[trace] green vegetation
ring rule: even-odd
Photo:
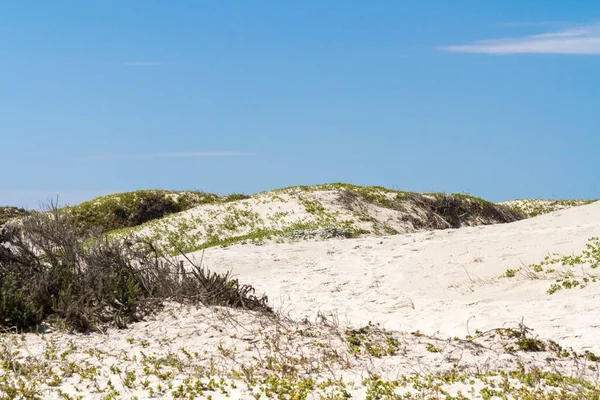
[[[532,199],[519,199],[502,203],[507,207],[520,213],[529,218],[561,210],[593,203],[598,200],[554,200]]]
[[[0,227],[9,220],[29,215],[30,215],[34,212],[32,211],[21,208],[15,207],[2,206],[0,209]]]
[[[353,237],[369,232],[380,236],[424,229],[444,229],[484,223],[497,223],[514,221],[521,217],[517,213],[477,198],[461,194],[446,195],[441,193],[427,194],[410,193],[377,186],[361,186],[339,183],[321,185],[292,187],[257,194],[252,197],[238,194],[223,196],[194,191],[179,192],[160,190],[143,190],[100,197],[75,206],[66,207],[79,231],[84,234],[91,230],[108,233],[113,238],[142,233],[141,237],[151,241],[169,254],[176,254],[181,251],[188,252],[214,246],[224,246],[248,240],[258,242],[267,239],[277,239],[286,238],[299,239],[312,237],[309,230],[336,229],[348,230]],[[371,204],[400,213],[399,218],[406,222],[406,229],[395,227],[376,219],[365,210],[365,204]],[[311,194],[319,191],[337,191],[337,210],[321,201]],[[296,211],[285,206],[290,200],[304,207],[305,213],[294,215]],[[203,205],[201,212],[182,215],[179,213]],[[269,213],[257,212],[255,206],[269,205]]]
[[[227,274],[221,275],[210,272],[192,263],[191,270],[184,270],[183,265],[163,256],[150,241],[133,239],[111,240],[103,235],[91,232],[83,235],[77,229],[71,213],[53,206],[47,212],[35,214],[23,219],[21,224],[8,226],[0,236],[0,317],[0,326],[22,329],[34,327],[45,321],[79,331],[98,329],[109,323],[122,328],[157,308],[167,299],[188,303],[219,305],[269,311],[266,297],[256,297],[251,286],[241,284]]]
[[[318,357],[293,357],[283,349],[277,350],[265,344],[266,356],[228,370],[219,368],[218,359],[236,356],[222,346],[215,354],[191,351],[183,347],[157,352],[134,350],[165,343],[144,343],[133,340],[120,351],[85,349],[85,359],[77,359],[77,354],[82,352],[77,342],[59,343],[51,338],[42,337],[44,350],[42,356],[36,359],[19,356],[26,347],[26,342],[19,336],[0,335],[0,368],[4,373],[0,377],[0,394],[9,399],[40,399],[50,396],[63,399],[84,399],[92,393],[102,399],[135,398],[130,394],[135,390],[141,398],[164,397],[179,399],[209,399],[217,396],[232,399],[240,398],[238,390],[244,389],[257,399],[291,399],[296,400],[312,398],[339,400],[354,398],[374,400],[427,399],[497,399],[556,400],[599,399],[600,387],[593,379],[582,376],[566,376],[554,370],[548,371],[519,362],[513,367],[506,370],[485,370],[469,371],[462,368],[454,368],[436,373],[426,371],[399,375],[390,379],[369,371],[364,378],[356,380],[326,376],[332,366],[350,370],[350,365],[344,366],[343,356],[323,346]],[[359,354],[360,362],[372,360],[368,354]],[[431,356],[443,355],[435,351]],[[400,360],[389,358],[391,362]]]
[[[100,398],[133,398],[132,390],[142,398],[159,397],[194,399],[219,397],[235,399],[240,397],[240,388],[257,399],[301,399],[316,398],[338,400],[353,398],[398,400],[403,399],[492,399],[496,398],[536,400],[577,399],[599,399],[600,387],[594,378],[598,357],[591,352],[569,353],[554,342],[528,338],[527,328],[511,329],[501,328],[478,334],[474,340],[449,342],[445,347],[435,346],[441,340],[423,336],[410,339],[415,344],[422,344],[428,351],[427,356],[422,353],[423,346],[406,346],[394,334],[370,325],[361,328],[341,330],[331,325],[304,325],[302,329],[287,326],[285,321],[277,321],[275,330],[270,330],[263,321],[258,328],[247,326],[242,331],[252,336],[256,355],[250,358],[237,359],[244,352],[220,342],[216,347],[198,351],[178,346],[169,338],[142,339],[129,337],[116,349],[100,349],[85,344],[86,338],[58,341],[52,336],[39,336],[41,350],[34,354],[27,349],[28,339],[23,335],[0,335],[0,394],[5,398],[44,398],[51,394],[62,399],[84,399],[92,393]],[[552,365],[544,369],[516,358],[507,369],[497,369],[483,365],[471,370],[458,364],[457,351],[474,354],[491,349],[485,346],[494,338],[499,339],[509,360],[519,352],[546,351],[545,358]],[[385,376],[376,372],[394,371],[389,367],[403,363],[410,363],[424,367],[414,372]],[[571,376],[560,373],[560,362],[568,359],[581,368]],[[349,343],[347,350],[334,344],[336,337]],[[286,345],[303,343],[303,351],[299,353]],[[353,379],[357,371],[363,371],[366,364],[370,368],[361,378]],[[457,362],[447,368],[431,367],[436,364]],[[392,351],[385,349],[385,341],[390,342]],[[510,342],[527,344],[512,347]],[[502,350],[494,350],[492,354],[502,354]],[[425,364],[427,358],[434,364]]]
[[[524,352],[537,352],[546,350],[546,344],[540,339],[528,336],[531,330],[521,323],[518,330],[510,328],[499,328],[494,331],[503,338],[514,339],[516,347],[511,344],[506,344],[503,346],[506,351],[516,351],[516,348]]]
[[[531,279],[555,279],[555,283],[553,283],[547,291],[548,294],[553,294],[563,289],[570,289],[578,287],[582,289],[586,287],[589,283],[596,283],[600,278],[589,271],[596,270],[600,265],[600,238],[596,237],[590,237],[586,246],[586,248],[576,255],[570,255],[562,256],[557,253],[546,256],[540,263],[532,264],[514,269],[507,269],[503,276],[510,278],[515,277],[518,272]],[[580,270],[584,273],[580,280],[574,278],[574,271]]]
[[[195,340],[179,341],[172,337],[119,335],[114,348],[103,348],[88,342],[94,338],[87,335],[34,335],[0,334],[0,397],[38,399],[51,397],[64,399],[103,398],[171,398],[180,399],[241,398],[240,390],[257,399],[305,399],[314,398],[340,400],[352,398],[377,399],[507,399],[552,400],[599,399],[600,387],[594,377],[598,367],[598,358],[594,353],[567,351],[554,342],[531,337],[527,328],[521,324],[518,329],[503,328],[477,333],[471,340],[443,340],[419,333],[409,336],[384,330],[372,324],[357,328],[342,328],[328,321],[313,323],[274,319],[265,314],[219,314],[205,309],[206,318],[199,317],[198,324],[208,323],[209,329],[220,332],[220,339],[199,343]],[[466,368],[463,358],[477,357],[482,362],[475,368]],[[507,365],[500,367],[488,358],[504,354]],[[526,356],[526,352],[543,352],[537,364]],[[579,368],[568,375],[564,370],[565,364]]]
[[[516,276],[517,270],[511,269],[507,269],[504,276],[508,278],[511,278]]]
[[[379,186],[364,186],[342,183],[330,183],[311,186],[299,186],[280,189],[274,192],[286,191],[286,192],[298,190],[308,192],[322,191],[339,190],[343,190],[356,193],[374,203],[389,208],[393,208],[393,204],[396,199],[390,201],[387,197],[405,198],[409,198],[413,193],[395,190]]]
[[[283,191],[298,190],[312,192],[316,191],[337,190],[343,191],[339,201],[350,209],[353,202],[360,198],[378,206],[398,211],[423,213],[419,227],[444,228],[457,227],[466,222],[480,218],[487,218],[496,223],[511,222],[524,218],[521,214],[501,205],[497,205],[479,198],[464,194],[453,193],[455,194],[434,193],[424,194],[395,190],[377,186],[362,186],[340,183],[333,183],[307,187],[303,186],[280,189]],[[443,221],[437,221],[434,215],[442,217]]]
[[[366,203],[406,212],[407,221],[422,229],[446,228],[484,221],[508,221],[520,218],[518,213],[465,194],[420,194],[342,184],[288,188],[267,195],[219,197],[193,192],[146,191],[115,195],[61,210],[55,208],[22,219],[22,223],[5,225],[0,241],[11,246],[0,246],[0,326],[13,333],[0,335],[0,398],[27,399],[139,398],[239,398],[242,389],[257,399],[332,399],[364,398],[369,400],[426,399],[518,398],[527,400],[600,399],[600,386],[591,376],[597,373],[599,357],[590,351],[579,353],[530,335],[530,329],[521,324],[518,329],[504,328],[478,332],[467,340],[444,340],[415,331],[410,335],[387,331],[374,324],[341,328],[331,321],[295,322],[273,315],[265,297],[256,297],[251,286],[241,284],[228,274],[216,274],[194,265],[186,268],[176,259],[163,256],[164,248],[177,255],[193,250],[248,241],[258,243],[270,238],[307,239],[315,231],[328,229],[341,234],[360,235],[359,223],[377,223],[359,207]],[[193,322],[215,333],[201,344],[194,340],[176,342],[174,338],[134,337],[139,329],[122,336],[116,350],[87,344],[93,335],[62,335],[70,340],[55,341],[55,334],[18,334],[25,329],[37,330],[39,323],[83,332],[113,326],[122,329],[164,306],[167,300],[188,304],[216,305],[259,311],[244,314],[244,321],[230,309],[222,314],[225,322],[211,317]],[[521,274],[562,274],[550,290],[583,287],[597,278],[589,273],[576,279],[567,272],[584,266],[592,270],[600,266],[600,240],[594,236],[581,254],[568,256],[551,255],[538,264],[505,271],[509,279]],[[319,190],[340,190],[336,200],[350,212],[341,213],[310,193]],[[559,364],[570,360],[579,369],[571,376],[561,372]],[[541,352],[549,367],[535,367],[530,352]],[[481,363],[471,370],[464,360],[481,355]],[[503,369],[488,367],[500,355],[506,356]],[[383,224],[373,227],[389,235],[398,232],[390,226]],[[202,213],[176,214],[197,205],[204,205]],[[415,373],[396,374],[393,367],[404,364]],[[258,203],[274,208],[267,213],[255,211]],[[117,227],[108,235],[98,233],[109,227]],[[239,327],[239,336],[230,333],[233,326]],[[197,349],[176,346],[183,343]],[[284,207],[294,200],[294,207]]]
[[[364,353],[377,358],[385,356],[392,356],[398,354],[400,348],[400,344],[398,340],[394,338],[391,334],[370,323],[360,329],[349,329],[345,331],[346,339],[352,353],[357,354]]]
[[[467,195],[423,194],[404,192],[382,188],[335,183],[322,185],[292,187],[257,194],[248,199],[227,204],[208,204],[201,208],[198,213],[175,214],[147,222],[133,229],[129,228],[112,231],[111,235],[139,234],[161,245],[167,253],[189,252],[214,246],[223,246],[246,241],[261,242],[267,239],[309,239],[323,229],[348,231],[351,238],[364,233],[371,233],[380,235],[425,229],[440,229],[455,228],[465,225],[474,225],[515,221],[521,218],[519,214],[503,207]],[[370,205],[392,209],[406,227],[400,231],[370,215]],[[323,191],[334,191],[333,196],[315,194]]]
[[[471,201],[476,202],[482,205],[493,204],[493,203],[478,197],[476,197],[466,193],[452,193],[451,195],[455,197],[456,197]]]
[[[186,253],[216,246],[225,246],[245,241],[258,243],[271,238],[293,238],[295,232],[317,230],[330,227],[346,229],[356,236],[363,232],[352,224],[353,222],[327,210],[317,201],[298,196],[295,200],[306,209],[306,213],[301,216],[294,215],[295,211],[277,211],[277,204],[284,204],[287,200],[274,194],[269,203],[276,208],[265,214],[259,214],[253,207],[261,204],[262,199],[258,197],[221,205],[209,205],[203,208],[201,215],[189,214],[183,216],[176,214],[157,220],[150,221],[137,227],[117,230],[110,232],[110,236],[117,237],[144,232],[142,236],[160,245],[163,250],[170,254]]]
[[[504,211],[507,211],[505,206],[495,204],[480,198],[462,193],[445,194],[443,193],[431,193],[423,194],[396,190],[378,186],[361,186],[343,183],[330,183],[311,186],[294,186],[276,190],[272,193],[286,193],[298,191],[310,192],[334,190],[343,190],[360,196],[372,203],[382,207],[397,210],[404,210],[408,200],[426,202],[428,198],[440,199],[447,198],[456,198],[464,200],[470,203],[476,203],[484,207],[497,208]],[[510,212],[516,219],[520,219],[518,213]]]
[[[84,231],[92,229],[100,229],[104,232],[140,225],[148,221],[160,219],[167,215],[187,210],[200,205],[225,203],[246,198],[249,196],[238,194],[223,196],[195,191],[189,191],[181,192],[161,190],[139,190],[139,191],[114,194],[97,198],[75,206],[65,207],[71,214],[78,227]]]

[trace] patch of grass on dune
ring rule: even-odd
[[[189,191],[181,192],[162,190],[139,190],[139,191],[120,193],[96,198],[76,206],[65,207],[71,214],[76,225],[82,230],[99,229],[104,232],[141,225],[146,222],[158,219],[170,214],[181,212],[200,205],[207,204],[224,203],[248,198],[248,196],[240,194],[235,194],[224,196],[196,191]]]

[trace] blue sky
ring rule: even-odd
[[[466,192],[495,201],[517,198],[600,198],[600,2],[595,0],[401,1],[352,2],[344,1],[246,1],[91,1],[30,2],[0,2],[0,149],[3,171],[0,181],[0,203],[32,207],[58,194],[60,202],[74,204],[101,194],[149,188],[202,190],[220,193],[252,193],[286,186],[340,181],[418,191]]]

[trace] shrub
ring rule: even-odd
[[[27,286],[23,281],[18,279],[13,273],[8,273],[3,277],[0,288],[0,325],[5,326],[33,326],[39,324],[43,317],[43,311],[41,307],[37,307],[34,301],[30,298]]]
[[[213,194],[194,191],[178,192],[162,190],[141,190],[137,191],[115,194],[97,198],[72,207],[66,207],[78,227],[84,231],[91,229],[100,229],[105,232],[118,229],[136,226],[152,220],[159,219],[167,215],[184,211],[199,205],[233,201],[244,199],[249,196],[235,194],[223,197]]]
[[[241,284],[228,274],[220,275],[193,264],[188,272],[177,262],[162,255],[151,243],[137,240],[112,240],[94,230],[82,234],[74,222],[71,214],[51,204],[48,211],[27,217],[18,223],[5,226],[0,236],[0,326],[27,328],[49,319],[71,329],[82,331],[99,328],[106,324],[124,327],[130,322],[138,320],[157,307],[167,298],[184,302],[237,307],[270,312],[266,297],[255,297],[253,287]]]
[[[139,191],[112,195],[99,198],[83,203],[77,206],[67,208],[71,214],[76,225],[84,231],[94,228],[106,231],[139,225],[150,220],[161,218],[167,215],[185,210],[184,203],[178,203],[171,197],[169,192],[161,191]],[[192,206],[186,202],[185,206]]]
[[[469,226],[474,220],[489,221],[486,223],[505,223],[517,221],[524,218],[522,214],[505,206],[492,203],[479,198],[463,194],[442,194],[437,194],[430,203],[430,208],[434,215],[440,216],[449,227],[455,228],[459,228],[465,223]],[[436,228],[444,227],[433,224]]]
[[[443,229],[486,224],[514,222],[526,218],[524,214],[505,206],[489,202],[479,198],[463,194],[453,194],[435,193],[425,194],[395,191],[376,187],[360,187],[349,185],[343,185],[344,190],[339,193],[337,201],[345,208],[360,213],[364,213],[360,206],[361,199],[378,206],[400,211],[406,212],[406,221],[411,222],[416,229]]]
[[[30,215],[34,212],[22,208],[14,207],[2,206],[4,207],[0,207],[0,226],[12,219],[24,216]]]

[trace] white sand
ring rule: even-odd
[[[232,271],[242,282],[251,284],[268,295],[271,303],[296,318],[307,317],[313,321],[318,311],[338,314],[340,321],[349,321],[353,326],[363,325],[369,321],[376,322],[390,329],[434,333],[449,337],[471,335],[476,329],[485,330],[500,327],[506,323],[513,326],[521,320],[542,337],[554,340],[563,345],[600,352],[600,321],[597,317],[600,297],[600,283],[590,285],[583,289],[562,290],[552,295],[546,293],[552,280],[532,280],[518,275],[514,278],[499,278],[508,269],[515,269],[524,264],[538,263],[547,255],[555,252],[565,255],[581,252],[590,237],[600,236],[600,202],[509,224],[426,232],[385,237],[256,246],[237,246],[210,249],[205,252],[204,265],[217,272]],[[573,270],[577,276],[581,270]]]
[[[351,189],[338,188],[333,185],[319,185],[305,189],[298,187],[256,194],[248,199],[224,203],[201,205],[180,213],[172,214],[158,220],[153,220],[139,226],[122,230],[120,234],[133,234],[149,238],[172,253],[201,248],[206,242],[216,242],[255,234],[259,231],[282,234],[300,230],[335,227],[357,232],[366,232],[375,236],[386,235],[390,233],[410,233],[425,230],[434,225],[432,211],[422,204],[423,199],[433,200],[433,196],[391,191],[375,187],[358,187]],[[475,226],[499,222],[497,217],[475,212],[463,214],[462,226]],[[281,242],[286,240],[285,235],[275,235],[274,239]],[[451,226],[439,216],[435,223]],[[365,191],[371,199],[352,191]],[[473,200],[461,199],[467,204]],[[392,203],[386,205],[381,198]]]
[[[533,280],[520,273],[514,278],[499,278],[506,270],[541,261],[548,253],[575,254],[584,249],[590,236],[600,236],[600,202],[510,224],[369,238],[262,245],[241,245],[206,250],[203,265],[217,272],[233,271],[242,283],[249,283],[269,296],[271,304],[296,321],[268,321],[249,312],[230,310],[228,315],[206,307],[190,308],[170,305],[162,312],[125,330],[110,330],[107,334],[73,335],[57,332],[40,335],[0,335],[0,357],[38,366],[25,380],[50,379],[52,370],[63,379],[52,387],[47,382],[38,388],[40,398],[59,398],[58,390],[87,399],[119,398],[175,398],[174,391],[188,379],[191,385],[200,380],[205,384],[224,376],[226,382],[205,390],[201,398],[254,399],[260,388],[274,387],[264,374],[286,375],[277,366],[269,369],[271,364],[297,367],[301,377],[309,376],[319,382],[332,378],[357,383],[347,391],[356,399],[366,398],[368,392],[361,379],[378,376],[391,380],[407,374],[438,374],[450,371],[469,374],[534,367],[598,381],[598,364],[584,359],[557,358],[552,352],[532,353],[506,351],[498,336],[480,336],[471,341],[447,340],[505,326],[516,328],[521,320],[543,339],[551,339],[580,353],[587,349],[600,354],[600,323],[598,319],[600,281],[583,288],[565,289],[551,295],[546,292],[552,282],[548,279]],[[346,323],[358,328],[370,321],[394,331],[384,335],[370,328],[385,346],[390,337],[398,341],[397,354],[380,357],[352,353],[344,340]],[[443,388],[453,394],[475,390],[468,398],[481,398],[482,381],[446,383]],[[408,386],[395,393],[414,392],[418,398],[445,398],[430,388]],[[339,317],[340,327],[314,324],[319,311]],[[251,389],[243,378],[227,375],[227,371],[248,372],[257,378]],[[14,368],[9,380],[13,386],[25,375]],[[572,270],[577,278],[582,272],[600,273],[585,267]],[[417,330],[432,337],[422,337],[409,334]],[[136,381],[127,383],[127,374],[135,374]],[[302,323],[303,317],[314,323]]]

